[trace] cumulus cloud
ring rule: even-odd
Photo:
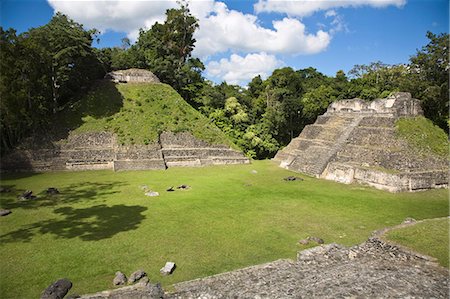
[[[131,37],[135,37],[139,29],[143,27],[149,28],[157,21],[162,22],[165,18],[165,11],[169,8],[177,7],[176,2],[171,0],[165,1],[110,1],[106,0],[90,1],[52,0],[47,0],[54,10],[66,14],[76,21],[84,25],[89,28],[95,28],[103,32],[107,30],[111,30],[119,32],[126,32]]]
[[[320,30],[314,34],[308,33],[304,24],[296,19],[286,17],[281,20],[277,20],[272,23],[274,29],[270,29],[263,27],[259,24],[257,16],[233,10],[229,10],[225,4],[220,2],[215,2],[213,13],[206,17],[200,19],[200,28],[196,35],[197,42],[195,54],[202,57],[231,50],[249,52],[285,53],[296,54],[311,54],[320,52],[327,48],[331,40],[330,34],[324,31]]]
[[[222,58],[220,61],[212,61],[207,64],[207,74],[212,77],[222,79],[232,84],[244,84],[259,74],[263,78],[267,78],[267,76],[271,74],[273,70],[283,65],[283,62],[277,59],[274,55],[270,55],[264,52],[256,53],[248,54],[244,57],[236,54],[232,54],[229,59]]]
[[[254,9],[256,13],[269,12],[285,13],[291,16],[298,16],[303,17],[308,16],[316,12],[324,10],[329,10],[335,8],[370,6],[378,8],[386,7],[391,5],[401,7],[406,4],[406,0],[338,0],[334,1],[328,0],[303,0],[293,1],[271,0],[258,0],[258,2],[254,4]]]
[[[308,54],[317,53],[326,49],[331,39],[328,33],[320,30],[314,34],[308,33],[303,23],[296,19],[286,18],[272,22],[274,30],[262,27],[258,22],[257,15],[245,14],[235,10],[229,10],[225,3],[212,0],[198,0],[190,2],[190,10],[199,20],[200,27],[195,36],[197,41],[194,55],[205,58],[205,57],[230,50],[236,51],[282,53]],[[66,14],[76,21],[85,25],[89,28],[96,28],[103,32],[110,30],[127,33],[128,37],[133,41],[137,40],[139,28],[149,28],[157,21],[162,22],[165,18],[165,11],[169,8],[177,7],[176,0],[156,1],[137,1],[113,0],[91,1],[48,0],[49,4],[56,10]]]

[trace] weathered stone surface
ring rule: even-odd
[[[448,166],[445,158],[433,155],[421,155],[404,140],[396,136],[395,122],[400,117],[409,117],[423,114],[418,101],[414,99],[407,93],[397,93],[386,99],[378,99],[371,102],[366,102],[360,99],[337,101],[329,106],[326,114],[318,117],[315,124],[306,126],[298,137],[293,139],[289,145],[277,153],[274,160],[279,161],[281,167],[315,176],[348,184],[356,182],[365,184],[392,192],[421,190],[433,188],[448,187]]]
[[[375,238],[371,238],[363,244],[349,248],[334,244],[323,245],[299,252],[297,261],[287,260],[280,260],[196,280],[174,284],[175,292],[165,294],[167,298],[448,298],[449,292],[449,274],[448,270],[428,261],[428,260],[385,243]]]
[[[105,291],[93,294],[89,294],[80,296],[79,298],[86,299],[149,299],[157,299],[164,298],[164,292],[159,284],[152,284],[148,282],[142,283],[142,281],[134,285],[124,287],[112,290]]]
[[[122,83],[134,82],[149,83],[160,83],[159,79],[150,71],[142,69],[131,68],[133,69],[119,70],[111,72],[105,75],[105,79],[109,79],[117,83],[121,82]]]
[[[142,270],[137,270],[131,274],[129,279],[129,283],[134,283],[144,277],[147,276],[146,272]]]
[[[113,280],[113,285],[123,285],[127,283],[127,278],[125,274],[119,271],[118,272],[117,271]]]
[[[70,280],[63,278],[65,279],[60,279],[53,283],[48,287],[45,289],[41,296],[41,299],[62,299],[68,292],[71,289],[72,285],[71,281],[68,281]]]
[[[160,269],[160,273],[165,276],[166,275],[170,275],[175,270],[176,266],[174,262],[166,262],[165,266],[164,267]]]
[[[91,132],[87,133],[69,135],[66,139],[49,141],[36,148],[35,144],[29,144],[25,142],[18,148],[0,160],[0,171],[36,171],[40,172],[68,170],[72,171],[87,170],[114,169],[114,171],[131,170],[164,169],[171,167],[189,166],[194,167],[209,165],[240,164],[247,164],[251,162],[240,152],[223,145],[213,145],[197,139],[191,133],[185,132],[175,134],[168,132],[161,134],[160,141],[152,144],[145,145],[123,146],[118,144],[114,134],[106,132]]]
[[[12,213],[11,212],[11,211],[7,209],[0,209],[0,216],[6,216]]]

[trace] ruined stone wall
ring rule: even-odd
[[[221,164],[242,164],[249,163],[249,159],[240,152],[231,149],[223,145],[211,145],[195,138],[188,132],[175,134],[168,132],[162,134],[159,143],[137,146],[119,146],[114,135],[107,132],[93,132],[73,135],[65,139],[53,142],[44,149],[19,149],[2,158],[0,165],[0,171],[33,171],[37,172],[63,170],[88,170],[111,169],[116,171],[129,170],[164,169],[175,166],[199,166]]]
[[[160,83],[159,79],[151,72],[147,70],[139,69],[132,68],[132,69],[123,70],[119,70],[111,72],[105,75],[105,79],[111,80],[117,83],[121,82],[124,83],[132,82],[143,83]]]
[[[385,99],[376,99],[370,102],[359,99],[343,100],[331,103],[327,110],[326,116],[335,113],[347,113],[370,114],[384,114],[395,117],[406,116],[414,116],[423,115],[423,111],[418,100],[416,99],[412,99],[410,93],[398,92]]]
[[[446,187],[448,183],[448,164],[446,158],[431,154],[420,154],[404,140],[397,138],[395,124],[397,118],[421,115],[422,110],[417,100],[411,98],[409,93],[398,93],[387,99],[378,99],[372,102],[366,102],[359,99],[338,101],[330,105],[325,115],[319,116],[315,124],[306,126],[299,136],[291,141],[287,147],[276,154],[275,160],[280,162],[281,167],[323,178],[343,183],[362,183],[393,192],[404,191],[412,191],[425,189]]]

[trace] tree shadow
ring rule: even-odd
[[[0,207],[8,209],[22,208],[27,209],[33,209],[41,207],[55,206],[63,204],[69,204],[84,201],[104,202],[112,195],[120,192],[120,188],[126,184],[122,182],[115,181],[113,182],[99,182],[95,183],[89,182],[82,182],[75,184],[73,184],[60,188],[56,185],[50,185],[47,187],[56,187],[60,193],[55,195],[47,194],[45,189],[35,194],[37,199],[29,200],[21,200],[18,198],[26,189],[17,189],[12,185],[6,186],[10,189],[9,193],[1,193]]]
[[[58,238],[71,239],[77,237],[84,241],[95,241],[110,238],[118,233],[137,229],[139,225],[146,217],[142,214],[148,208],[141,206],[129,206],[121,205],[107,206],[103,204],[85,208],[76,209],[69,207],[64,207],[54,210],[55,213],[65,218],[63,219],[52,219],[34,223],[25,227],[0,236],[0,243],[30,242],[33,237],[37,235],[50,234],[54,235]]]

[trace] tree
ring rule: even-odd
[[[443,33],[437,35],[427,31],[427,36],[429,43],[421,49],[415,55],[410,58],[410,63],[411,80],[404,82],[404,86],[412,91],[413,95],[421,100],[424,111],[426,117],[430,118],[435,124],[448,131],[449,109],[449,93],[448,74],[450,68],[449,59],[449,34]]]
[[[180,9],[168,9],[166,12],[166,19],[163,24],[157,23],[152,26],[150,30],[140,30],[139,38],[135,47],[134,47],[144,61],[145,66],[157,75],[161,81],[170,85],[180,93],[184,98],[189,100],[193,99],[201,88],[201,84],[203,80],[201,73],[204,69],[204,65],[199,59],[191,57],[192,52],[196,41],[193,37],[195,31],[198,27],[198,20],[191,14],[187,5],[180,2]]]

